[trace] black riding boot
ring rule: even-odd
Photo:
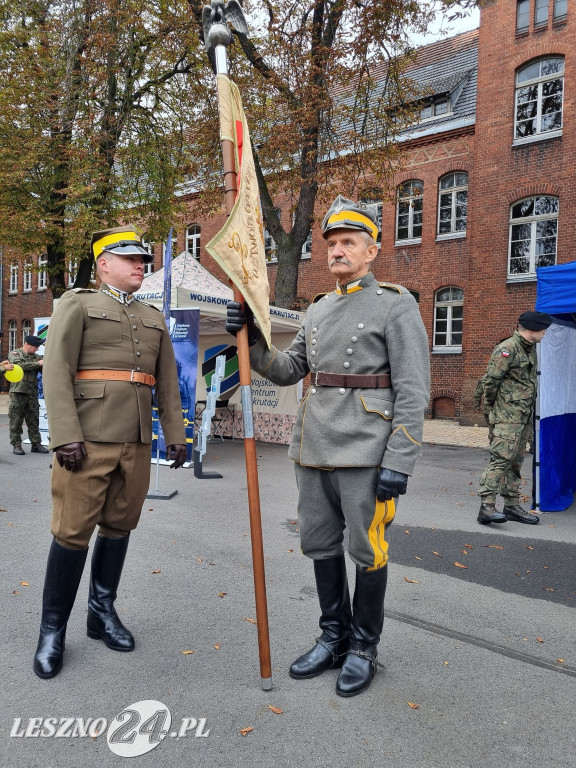
[[[375,571],[356,571],[356,577],[350,638],[350,646],[336,684],[336,694],[347,697],[356,695],[368,688],[376,672],[377,648],[382,630],[384,617],[384,601],[387,579],[387,566]]]
[[[88,550],[74,550],[63,547],[53,540],[49,553],[43,595],[43,602],[39,641],[33,664],[34,672],[40,677],[46,679],[54,677],[62,668],[67,623],[75,600],[87,555]]]
[[[97,535],[91,563],[91,571],[88,606],[87,631],[88,637],[95,639],[102,639],[109,649],[126,652],[134,650],[134,638],[127,628],[123,625],[114,608],[114,604],[128,546],[129,534],[121,538],[107,538]]]
[[[296,679],[307,679],[319,675],[328,669],[340,667],[348,646],[348,638],[351,613],[345,558],[341,555],[333,558],[314,561],[314,569],[321,614],[319,623],[322,633],[313,648],[301,656],[291,665],[289,675]]]

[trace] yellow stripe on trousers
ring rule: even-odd
[[[370,571],[378,570],[387,564],[388,557],[388,543],[385,538],[385,528],[394,518],[396,509],[394,499],[382,502],[376,500],[374,516],[368,531],[368,536],[374,555],[374,564],[366,570]]]

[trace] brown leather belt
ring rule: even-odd
[[[147,373],[136,371],[91,369],[77,371],[75,376],[76,380],[94,380],[117,381],[126,381],[134,383],[138,383],[147,385],[151,387],[155,385],[155,377]]]
[[[375,374],[371,375],[351,374],[342,374],[328,373],[320,371],[312,374],[312,381],[313,385],[349,388],[389,388],[391,385],[391,378],[389,374]]]

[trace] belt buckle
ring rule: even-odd
[[[320,386],[318,383],[318,376],[320,373],[324,373],[321,371],[316,371],[314,374],[313,381],[313,385],[316,386]]]
[[[134,381],[134,374],[137,372],[133,370],[131,371],[130,382],[133,383]]]

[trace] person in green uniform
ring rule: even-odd
[[[43,360],[41,356],[37,354],[37,350],[44,342],[41,338],[34,335],[27,335],[24,340],[23,346],[9,353],[8,362],[12,365],[19,365],[23,370],[23,376],[21,380],[10,384],[9,397],[9,431],[10,441],[15,455],[25,455],[22,445],[23,422],[26,422],[29,437],[31,444],[31,452],[42,453],[48,453],[47,449],[42,445],[39,427],[38,374],[42,370]]]
[[[490,460],[480,479],[478,494],[482,498],[477,521],[483,525],[513,521],[528,524],[538,524],[539,517],[524,510],[520,503],[521,469],[527,445],[532,439],[532,418],[537,389],[537,365],[536,344],[541,341],[552,320],[549,314],[533,311],[525,311],[518,319],[517,329],[511,337],[498,344],[493,352],[486,371],[481,380],[484,404],[491,429]],[[499,494],[503,497],[504,506],[502,512],[496,509],[496,501]]]

